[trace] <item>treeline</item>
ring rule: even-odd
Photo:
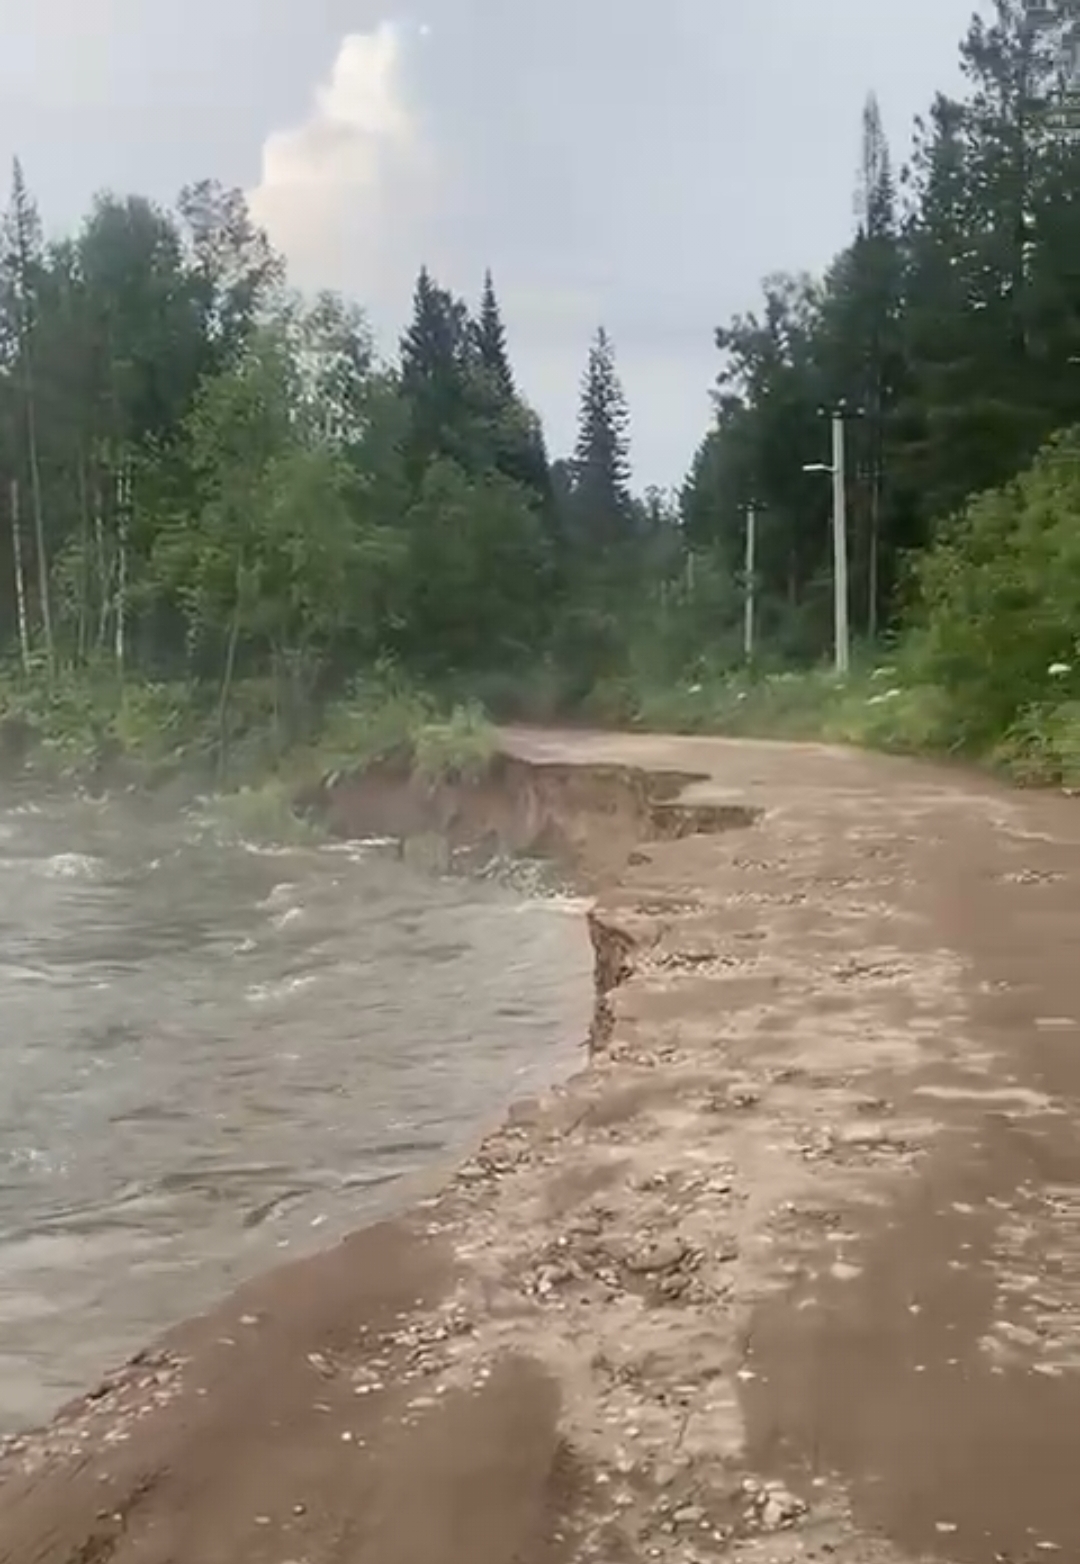
[[[540,422],[517,389],[492,277],[472,310],[422,270],[396,364],[380,363],[360,308],[329,293],[308,304],[288,291],[282,264],[250,221],[242,196],[207,182],[184,191],[170,213],[141,198],[100,197],[75,237],[48,244],[18,163],[0,245],[0,495],[8,522],[0,531],[0,639],[27,670],[90,667],[220,683],[223,702],[238,676],[271,673],[280,697],[300,720],[320,694],[377,657],[393,657],[426,679],[490,669],[509,676],[554,655],[588,679],[580,654],[616,620],[620,600],[637,578],[658,515],[630,492],[626,406],[606,334],[597,333],[583,378],[581,436],[572,460],[550,463]]]
[[[1000,485],[1025,466],[1051,433],[1080,419],[1080,119],[1076,115],[1069,70],[1079,60],[1076,0],[1036,5],[1026,0],[996,0],[992,20],[974,20],[960,49],[966,90],[960,99],[939,95],[917,127],[909,162],[896,168],[873,96],[866,105],[852,240],[821,279],[782,275],[767,280],[763,305],[717,332],[722,368],[717,396],[717,423],[698,453],[682,502],[687,538],[697,547],[719,551],[729,574],[741,568],[744,505],[760,503],[759,575],[766,606],[765,636],[791,656],[815,656],[828,646],[831,572],[828,481],[802,467],[830,460],[827,411],[843,401],[850,408],[852,620],[857,633],[873,639],[903,610],[909,566],[970,495]]]
[[[720,328],[716,417],[678,494],[633,493],[627,408],[610,339],[598,330],[582,375],[578,443],[556,460],[517,381],[492,276],[465,302],[423,270],[397,356],[379,359],[360,306],[331,294],[300,300],[240,195],[207,181],[182,191],[173,211],[136,197],[101,196],[73,237],[49,242],[18,163],[0,242],[0,644],[15,663],[46,681],[74,668],[191,682],[218,691],[223,711],[238,680],[268,679],[276,718],[294,728],[358,669],[388,658],[425,681],[550,681],[550,704],[573,705],[604,680],[684,678],[740,660],[745,507],[758,507],[757,585],[761,658],[814,661],[829,649],[831,630],[829,484],[805,467],[828,460],[828,411],[843,401],[850,411],[852,619],[857,635],[876,641],[902,614],[913,560],[962,559],[945,524],[972,495],[1010,480],[1056,430],[1080,420],[1080,141],[1064,72],[1080,1],[996,0],[993,22],[974,21],[961,48],[968,89],[959,100],[939,96],[918,126],[909,163],[895,168],[872,96],[865,110],[852,239],[823,278],[770,277],[761,308]]]

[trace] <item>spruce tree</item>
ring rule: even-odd
[[[509,400],[515,395],[514,380],[507,349],[505,329],[495,292],[491,269],[485,273],[479,316],[475,326],[475,337],[480,367],[490,378],[495,387]]]
[[[870,94],[863,109],[861,156],[856,199],[857,232],[848,256],[847,289],[848,335],[855,357],[851,384],[837,389],[860,404],[865,414],[862,439],[865,503],[862,516],[856,519],[856,573],[865,610],[865,630],[871,641],[877,637],[883,562],[888,569],[889,539],[885,534],[885,429],[900,385],[898,326],[902,269],[891,158],[876,95]]]
[[[420,271],[414,291],[412,320],[401,341],[402,384],[408,393],[415,394],[437,386],[446,389],[458,383],[468,359],[469,347],[469,321],[465,305],[436,283],[425,265]]]
[[[412,478],[417,482],[428,462],[443,456],[467,465],[462,424],[468,417],[468,376],[472,355],[471,326],[465,304],[437,284],[425,265],[420,271],[414,292],[413,317],[401,341],[401,385],[410,410],[410,430],[405,458]]]
[[[617,372],[613,346],[605,329],[600,327],[590,349],[582,387],[578,433],[573,461],[573,530],[579,542],[599,554],[626,538],[632,529],[632,507],[630,491],[629,416],[625,395]]]

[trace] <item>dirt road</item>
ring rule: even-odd
[[[46,1430],[16,1443],[0,1469],[0,1564],[687,1564],[706,1561],[1013,1564],[1080,1555],[1080,802],[1014,794],[960,774],[814,747],[509,732],[507,751],[538,768],[631,768],[682,773],[618,868],[603,850],[604,813],[588,823],[606,997],[591,1065],[547,1101],[522,1106],[447,1186],[404,1218],[249,1287],[214,1315],[184,1327]]]

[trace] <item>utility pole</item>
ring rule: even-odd
[[[757,507],[753,501],[746,507],[745,548],[744,615],[744,655],[748,665],[753,662],[755,631],[755,599],[756,537]]]
[[[832,475],[833,505],[832,525],[833,533],[834,625],[836,673],[841,677],[846,677],[850,667],[850,640],[849,611],[845,423],[850,411],[842,400],[832,411],[832,464],[816,463],[804,464],[802,471],[828,473]]]
[[[833,541],[834,565],[834,606],[836,671],[839,676],[846,677],[850,666],[850,650],[846,481],[845,406],[841,404],[834,409],[832,417]]]

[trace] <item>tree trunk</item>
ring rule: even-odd
[[[117,588],[116,592],[114,650],[117,669],[122,678],[125,660],[126,604],[128,564],[128,542],[131,483],[129,466],[123,462],[116,475],[117,534]]]
[[[106,551],[104,527],[102,494],[99,480],[95,485],[94,508],[94,527],[98,584],[99,590],[99,618],[97,644],[99,651],[103,651],[107,640],[111,573],[109,569]]]
[[[34,255],[33,229],[36,217],[25,188],[21,166],[15,159],[12,211],[14,221],[18,344],[21,363],[28,458],[41,616],[49,675],[54,671],[54,646],[39,455],[33,342],[34,328],[31,274]]]
[[[218,713],[219,733],[219,780],[223,780],[227,770],[229,748],[227,723],[229,702],[233,685],[242,611],[242,596],[243,564],[242,560],[238,563],[236,577],[236,600],[228,637]]]
[[[881,489],[881,475],[879,469],[873,473],[870,502],[868,568],[867,591],[867,627],[868,639],[872,646],[876,642],[878,634],[879,574]]]
[[[30,644],[22,544],[18,478],[12,478],[10,484],[10,512],[15,590],[19,641],[22,667],[28,674],[30,667]]]
[[[76,657],[80,666],[85,664],[88,649],[91,588],[91,553],[90,514],[85,452],[80,441],[78,456],[78,487],[80,550],[80,593],[78,613]]]
[[[35,540],[37,559],[40,608],[48,669],[51,677],[54,668],[55,654],[50,597],[49,570],[46,546],[37,434],[35,395],[29,344],[24,347],[26,362],[25,382],[26,402],[26,421]]]

